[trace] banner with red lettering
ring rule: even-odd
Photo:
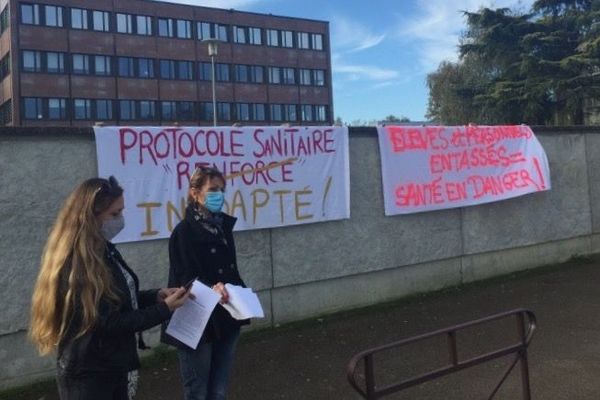
[[[385,215],[404,214],[481,204],[515,197],[538,191],[551,190],[549,166],[545,152],[529,126],[470,126],[386,126],[378,127],[385,209]]]
[[[182,217],[186,204],[189,178],[197,166],[215,166],[226,176],[226,186],[224,212],[237,217],[236,230],[258,229],[349,218],[349,157],[348,130],[344,127],[272,127],[95,127],[99,177],[114,175],[125,189],[125,229],[115,238],[114,242],[127,242],[168,237],[174,227]]]

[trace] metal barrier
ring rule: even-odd
[[[536,326],[536,316],[528,309],[516,309],[453,326],[432,332],[416,336],[378,347],[366,350],[355,355],[350,361],[347,368],[347,377],[353,388],[366,400],[375,400],[383,397],[440,377],[514,353],[515,357],[497,385],[487,399],[492,399],[515,366],[520,360],[523,399],[531,400],[527,354],[527,350]],[[384,351],[441,335],[447,336],[447,340],[450,363],[446,366],[394,384],[378,387],[375,381],[373,359],[373,355]],[[512,316],[516,318],[519,340],[518,342],[509,346],[465,360],[459,360],[456,338],[456,333],[461,330],[489,322],[507,318]],[[364,363],[364,389],[356,379],[356,367],[362,359]]]

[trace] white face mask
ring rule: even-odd
[[[105,239],[109,241],[113,239],[124,227],[125,223],[123,215],[119,215],[119,216],[109,219],[103,222],[101,229],[101,233]]]

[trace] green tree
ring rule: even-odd
[[[383,121],[383,122],[387,122],[391,123],[396,122],[410,122],[410,120],[409,118],[404,116],[400,117],[396,117],[395,115],[387,115]]]
[[[596,0],[537,0],[529,14],[523,14],[505,8],[493,10],[485,8],[475,13],[465,13],[468,27],[460,45],[460,59],[458,63],[442,63],[436,72],[427,76],[430,95],[428,116],[440,123],[463,123],[468,122],[487,123],[570,124],[579,124],[583,122],[583,111],[587,100],[600,97],[600,2]]]

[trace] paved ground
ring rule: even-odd
[[[277,399],[359,399],[345,379],[346,365],[351,356],[360,350],[421,333],[518,307],[525,307],[534,311],[538,319],[538,327],[530,349],[530,364],[533,399],[554,400],[595,400],[600,398],[600,274],[600,258],[575,262],[424,296],[418,296],[395,303],[322,318],[245,336],[239,348],[232,380],[230,400]],[[509,360],[501,360],[482,367],[476,367],[388,398],[393,399],[486,399]],[[376,370],[388,382],[420,372],[431,366],[442,366],[447,358],[443,341],[433,340],[375,360],[381,367]],[[171,353],[144,369],[138,399],[157,400],[182,399],[176,362]],[[469,330],[459,338],[459,353],[466,355],[507,343],[514,335],[514,324],[495,324],[484,330]],[[518,369],[510,377],[495,399],[521,399]],[[39,388],[32,393],[11,394],[10,400],[57,400],[54,388],[51,384],[47,389]]]

